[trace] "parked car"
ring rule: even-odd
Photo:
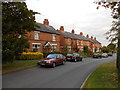
[[[108,56],[108,54],[107,53],[103,53],[102,56],[103,57],[107,58]]]
[[[68,61],[72,61],[77,62],[78,61],[82,61],[82,56],[78,55],[80,54],[74,53],[68,53],[66,56],[66,60]]]
[[[41,66],[50,66],[54,68],[55,67],[60,64],[63,64],[64,65],[66,61],[65,56],[64,56],[61,54],[49,54],[47,57],[39,61],[38,62],[37,64]]]
[[[112,53],[108,53],[108,56],[113,56],[113,54]]]
[[[100,53],[93,53],[93,58],[101,58],[102,57]]]

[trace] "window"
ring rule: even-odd
[[[68,39],[68,45],[71,45],[71,39]]]
[[[34,39],[36,40],[40,39],[39,38],[38,32],[35,32],[34,35]]]
[[[40,51],[40,44],[39,43],[37,44],[32,44],[32,51],[36,52]]]
[[[79,45],[79,40],[77,40],[77,45]]]
[[[58,55],[51,54],[46,57],[48,58],[56,58],[57,56]]]
[[[55,41],[56,41],[56,35],[54,33],[52,36],[52,40]]]
[[[56,51],[56,45],[52,45],[52,51]]]

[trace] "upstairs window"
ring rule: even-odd
[[[40,39],[39,38],[38,32],[35,32],[34,35],[34,39],[36,40]]]
[[[71,39],[68,39],[68,45],[71,45]]]
[[[56,41],[56,35],[54,34],[52,34],[52,40],[55,41]]]
[[[77,40],[77,45],[79,45],[79,40]]]

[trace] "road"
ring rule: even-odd
[[[115,59],[115,56],[113,56],[111,57],[99,59],[88,58],[84,58],[82,62],[66,62],[66,64],[65,65],[61,65],[54,68],[43,68],[39,67],[39,66],[28,69],[15,72],[14,73],[5,75],[2,77],[3,81],[3,88],[80,88],[82,84],[89,74],[95,70],[99,65],[104,63],[106,62],[110,62],[115,61],[112,59]]]

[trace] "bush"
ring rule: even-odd
[[[37,52],[24,52],[20,54],[17,58],[19,60],[33,60],[42,59],[43,57],[43,53]]]

